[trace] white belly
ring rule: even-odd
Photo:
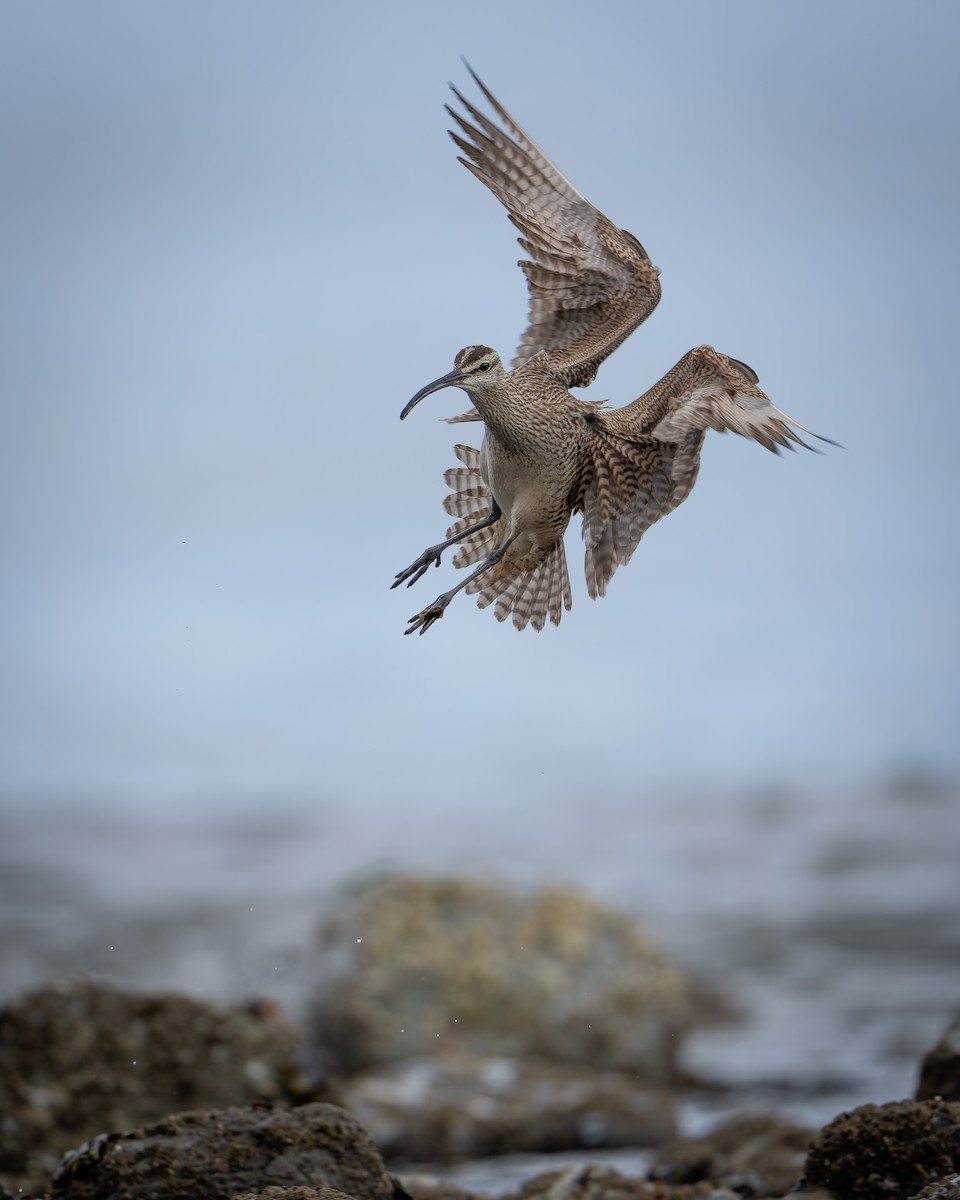
[[[553,546],[565,523],[557,509],[554,493],[557,486],[556,471],[543,474],[535,461],[528,459],[522,461],[491,446],[488,434],[481,447],[481,474],[507,521],[508,535],[525,535],[522,541],[531,547],[535,545]],[[562,525],[558,531],[558,516]]]

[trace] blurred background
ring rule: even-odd
[[[3,584],[0,629],[0,989],[5,997],[61,971],[230,997],[248,990],[288,992],[324,899],[351,874],[389,868],[478,871],[521,882],[561,877],[639,913],[674,954],[735,997],[752,1018],[738,1034],[705,1035],[691,1046],[692,1065],[735,1079],[835,1075],[844,1097],[888,1099],[910,1090],[916,1055],[939,1035],[960,995],[956,445],[960,426],[952,348],[956,313],[960,10],[948,3],[605,2],[233,3],[89,3],[5,5],[0,13],[0,548]],[[465,407],[455,391],[433,395],[401,426],[400,407],[466,344],[485,341],[510,355],[526,321],[526,294],[512,228],[496,201],[459,165],[445,132],[448,79],[476,97],[461,54],[595,205],[639,237],[662,270],[663,302],[583,396],[629,402],[704,341],[751,364],[776,405],[845,448],[776,457],[735,437],[710,435],[691,499],[651,532],[599,604],[585,596],[577,527],[567,535],[575,604],[559,629],[519,634],[461,595],[425,638],[403,638],[407,618],[454,581],[449,560],[408,593],[387,590],[394,575],[446,529],[442,473],[477,429],[440,423]]]

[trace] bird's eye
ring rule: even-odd
[[[485,361],[479,364],[478,369],[481,371],[488,371],[491,367],[492,363]]]

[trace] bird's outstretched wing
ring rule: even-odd
[[[647,433],[659,441],[678,442],[691,431],[713,429],[721,432],[732,431],[757,441],[771,452],[779,453],[779,446],[793,450],[797,444],[814,450],[796,430],[833,445],[837,444],[801,425],[774,406],[760,387],[757,375],[749,366],[708,346],[702,346],[688,352],[672,370],[643,395],[629,405],[603,413],[605,427],[625,438]]]
[[[596,433],[589,443],[590,454],[576,506],[583,513],[583,534],[586,545],[585,570],[590,596],[603,595],[614,572],[631,558],[646,530],[685,500],[696,480],[702,443],[707,430],[734,431],[778,454],[780,447],[808,446],[796,430],[818,437],[779,411],[760,388],[756,374],[747,365],[705,346],[690,351],[669,373],[640,398],[621,409],[599,411],[592,420]]]
[[[689,493],[697,477],[704,433],[701,429],[684,435],[679,442],[663,442],[646,434],[628,439],[604,429],[607,413],[595,419],[596,431],[590,445],[590,455],[575,508],[583,514],[583,538],[586,545],[584,567],[588,591],[592,598],[605,595],[609,581],[617,568],[630,560],[646,531],[680,504]]]
[[[451,87],[472,121],[446,106],[464,136],[451,130],[451,136],[464,155],[458,159],[496,195],[521,233],[520,243],[531,259],[519,262],[527,278],[530,295],[529,322],[512,365],[516,367],[542,349],[549,355],[552,364],[568,388],[590,384],[601,362],[653,311],[661,295],[658,273],[639,241],[593,207],[521,128],[468,66],[474,79],[506,130],[489,118]]]

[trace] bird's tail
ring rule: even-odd
[[[479,450],[459,443],[453,448],[463,466],[452,468],[445,472],[444,478],[452,492],[443,500],[446,513],[459,518],[447,529],[447,538],[453,537],[471,525],[481,521],[490,514],[493,504],[493,497],[481,475]],[[459,568],[478,563],[499,546],[505,536],[505,522],[503,518],[485,528],[463,541],[453,560],[454,565]]]
[[[511,558],[510,550],[501,562],[468,586],[467,591],[479,593],[478,606],[484,608],[493,603],[495,616],[502,622],[511,615],[515,627],[520,631],[530,624],[538,631],[542,630],[548,618],[555,625],[559,625],[563,609],[571,609],[571,591],[563,540],[559,539],[543,558],[540,551],[530,565],[521,558]]]

